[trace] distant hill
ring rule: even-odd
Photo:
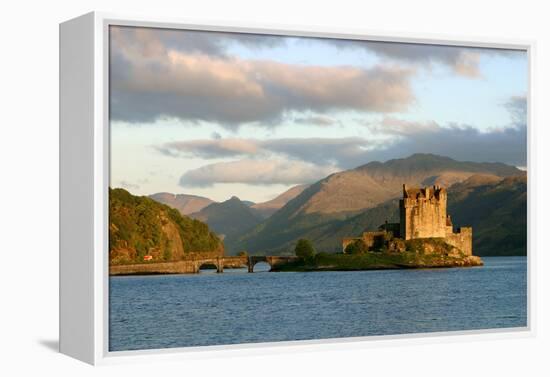
[[[251,208],[235,196],[230,199],[220,203],[213,203],[196,213],[189,215],[196,219],[207,223],[211,229],[223,238],[228,253],[232,252],[231,247],[233,238],[246,232],[253,228],[261,222],[261,218],[255,214]]]
[[[263,219],[267,218],[275,212],[284,206],[289,201],[294,198],[306,189],[310,185],[304,184],[302,185],[298,185],[293,187],[279,195],[275,198],[269,201],[264,202],[255,204],[251,206]]]
[[[345,231],[347,237],[371,222],[381,224],[386,218],[391,221],[396,212],[392,212],[392,208],[398,210],[396,206],[389,206],[387,211],[377,207],[401,196],[403,183],[413,186],[423,186],[437,183],[447,187],[466,180],[474,175],[483,175],[498,178],[525,174],[517,168],[499,163],[481,163],[456,161],[450,158],[428,154],[416,154],[407,158],[391,160],[384,162],[372,162],[357,168],[333,174],[311,185],[270,217],[249,232],[241,236],[235,246],[256,253],[266,254],[289,253],[298,238],[311,238],[317,246],[324,246],[332,250],[338,242],[334,241]]]
[[[210,204],[214,203],[214,201],[210,199],[204,197],[192,195],[182,194],[175,194],[163,192],[150,195],[149,197],[158,202],[169,206],[178,210],[181,214],[186,215],[199,211]]]
[[[203,222],[181,215],[179,211],[170,207],[143,196],[135,196],[123,189],[109,189],[109,259],[111,264],[138,263],[143,262],[144,255],[152,255],[154,261],[173,261],[182,260],[188,253],[223,253],[223,245],[220,239]]]
[[[527,178],[525,174],[521,176],[509,177],[496,181],[482,177],[475,176],[461,183],[456,184],[449,189],[448,204],[448,212],[452,215],[453,225],[471,225],[473,229],[473,243],[474,253],[481,256],[502,255],[526,255],[527,251]]]

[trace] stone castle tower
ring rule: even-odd
[[[358,240],[362,240],[369,249],[380,249],[388,239],[393,237],[405,240],[428,238],[441,238],[448,244],[460,250],[466,255],[472,255],[472,247],[473,233],[471,227],[461,227],[454,230],[450,215],[447,214],[447,191],[442,187],[438,185],[422,188],[409,188],[404,183],[403,188],[403,197],[399,202],[400,218],[400,223],[386,223],[380,226],[378,231],[368,231],[363,233],[361,237],[347,237],[342,240],[342,247],[344,252],[348,245]]]
[[[406,240],[417,238],[427,238],[436,237],[445,238],[448,233],[452,233],[452,224],[449,216],[447,216],[447,194],[446,190],[438,185],[432,187],[420,188],[409,188],[404,183],[403,188],[403,199],[400,200],[400,237]]]

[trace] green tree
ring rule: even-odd
[[[309,259],[315,256],[315,250],[310,240],[306,239],[299,239],[295,247],[295,252],[296,256],[297,256],[304,259]]]
[[[345,250],[346,255],[347,254],[351,254],[356,255],[364,254],[368,252],[368,248],[364,241],[360,239],[361,240],[356,240],[348,245]]]

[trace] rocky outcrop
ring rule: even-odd
[[[211,232],[206,224],[182,215],[176,210],[146,197],[135,196],[122,189],[109,189],[109,257],[110,265],[124,265],[138,263],[175,262],[190,258],[194,254],[208,255],[213,253],[217,256],[223,256],[224,252],[223,244],[217,236]]]

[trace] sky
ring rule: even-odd
[[[137,196],[163,192],[193,194],[221,201],[237,196],[244,201],[263,202],[298,184],[312,183],[333,173],[372,162],[406,157],[414,153],[433,153],[464,161],[499,162],[526,168],[528,63],[526,51],[384,42],[111,26],[110,33],[110,101],[111,187],[124,187]]]

